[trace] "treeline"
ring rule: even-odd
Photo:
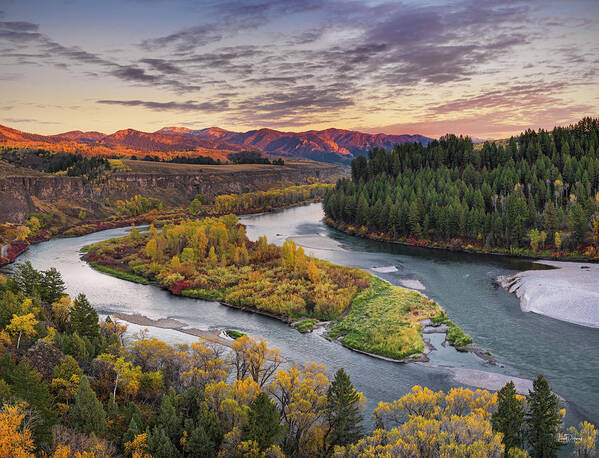
[[[1,151],[0,158],[8,162],[19,166],[49,173],[62,173],[68,176],[83,176],[91,180],[103,175],[110,167],[107,159],[98,157],[86,157],[79,154],[60,152],[54,152],[42,149],[16,148],[5,148]]]
[[[191,164],[212,165],[221,165],[224,163],[219,159],[215,159],[211,157],[199,155],[200,156],[185,156],[181,155],[170,158],[161,157],[156,155],[145,155],[142,160],[147,161],[161,162],[170,163]],[[133,155],[129,158],[132,160],[136,160],[138,159],[136,155]]]
[[[510,138],[506,144],[485,142],[481,148],[475,148],[470,138],[448,135],[423,146],[418,143],[399,145],[389,152],[375,148],[367,157],[358,157],[351,163],[352,179],[339,180],[334,191],[327,194],[324,205],[326,215],[337,225],[352,226],[358,231],[362,225],[364,231],[388,233],[393,239],[448,240],[458,238],[487,249],[499,248],[517,250],[529,246],[533,251],[546,249],[580,251],[590,256],[599,256],[599,123],[597,119],[586,118],[575,125],[551,130],[526,131],[517,138]]]
[[[334,185],[319,183],[315,183],[310,185],[294,186],[283,188],[229,195],[220,195],[215,198],[215,205],[216,211],[220,213],[245,211],[249,209],[263,208],[266,209],[279,207],[285,205],[290,205],[311,200],[323,198],[328,190],[332,189]]]
[[[280,158],[272,160],[272,161],[265,156],[260,153],[255,151],[242,151],[238,153],[232,153],[228,155],[228,159],[233,163],[238,164],[263,164],[284,165],[284,160]]]
[[[190,164],[213,165],[221,165],[229,163],[236,164],[263,164],[284,165],[284,160],[279,158],[272,161],[259,152],[249,151],[244,151],[237,153],[232,153],[227,156],[228,160],[223,162],[221,159],[215,159],[209,156],[198,155],[200,156],[179,155],[174,157],[167,158],[156,155],[146,155],[140,160],[149,161],[171,163]],[[130,157],[133,161],[139,159],[135,154]]]
[[[117,200],[113,205],[119,215],[136,216],[155,210],[160,210],[163,208],[163,204],[160,199],[154,198],[144,197],[140,195],[136,195],[131,198],[126,200]],[[106,203],[110,203],[107,199]]]
[[[574,456],[591,456],[595,450],[596,428],[588,422],[564,432],[561,423],[565,413],[543,376],[538,376],[528,397],[517,395],[511,382],[496,395],[483,390],[455,388],[445,393],[416,386],[407,394],[394,402],[380,402],[373,414],[376,429],[367,436],[363,427],[365,398],[352,384],[348,375],[340,368],[331,381],[324,366],[313,363],[281,369],[282,360],[278,350],[268,347],[266,342],[243,335],[226,347],[206,340],[171,346],[140,331],[130,343],[125,343],[126,326],[108,319],[99,322],[97,313],[82,294],[73,301],[64,294],[64,283],[54,268],[40,273],[27,264],[18,267],[13,278],[0,277],[0,450],[2,455],[26,458],[37,456],[93,458],[120,456],[141,458],[214,457],[245,457],[266,458],[328,456],[480,456],[501,458],[509,451],[510,456],[555,456],[565,437],[574,437]]]

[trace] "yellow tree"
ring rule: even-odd
[[[323,447],[324,431],[324,417],[327,400],[328,379],[324,373],[327,368],[314,362],[301,367],[291,367],[288,371],[280,370],[267,389],[278,402],[282,421],[287,426],[287,432],[284,441],[284,447],[286,451],[295,456],[314,456],[319,454]]]
[[[22,335],[31,336],[35,335],[37,332],[35,329],[35,327],[38,323],[33,313],[28,313],[20,316],[13,314],[13,319],[12,317],[10,324],[6,326],[6,330],[12,335],[18,335],[16,348],[19,348]]]
[[[124,443],[125,453],[126,455],[130,455],[134,458],[152,458],[152,455],[149,454],[149,448],[147,442],[147,433],[143,433],[135,436],[132,441]]]
[[[137,366],[133,366],[131,362],[127,361],[122,357],[118,357],[108,354],[103,354],[97,357],[113,364],[113,369],[116,374],[113,391],[113,398],[116,399],[116,393],[120,383],[124,395],[135,396],[139,388],[139,379],[141,375],[141,369]]]
[[[266,384],[276,371],[282,362],[279,349],[271,349],[267,347],[267,343],[262,339],[256,340],[248,336],[243,336],[235,340],[231,346],[232,352],[232,362],[236,372],[236,378],[240,381],[250,376],[261,388]]]
[[[320,280],[320,273],[317,266],[313,259],[310,259],[307,269],[307,275],[310,280],[314,283],[318,283]]]
[[[208,384],[205,389],[205,398],[208,405],[216,412],[223,427],[227,430],[231,430],[234,428],[242,428],[247,422],[249,409],[249,405],[260,391],[259,385],[250,378],[243,380],[235,380],[232,384],[228,384],[223,381]]]
[[[401,398],[390,403],[386,402],[380,402],[374,412],[374,416],[377,427],[389,429],[393,426],[398,426],[404,422],[409,416],[421,416],[425,418],[431,418],[439,414],[441,408],[440,404],[444,394],[443,392],[434,392],[426,387],[415,385],[410,392]]]
[[[295,266],[296,245],[294,241],[290,239],[290,240],[285,241],[281,249],[281,263],[284,268],[289,270],[293,270]]]
[[[0,412],[0,457],[27,458],[34,458],[34,444],[31,432],[29,429],[23,426],[23,422],[25,415],[23,411],[25,407],[24,403],[14,405],[4,404]]]
[[[71,300],[69,296],[63,296],[56,302],[52,303],[52,317],[54,322],[57,326],[60,331],[64,331],[65,328],[69,319],[72,304]]]
[[[16,230],[16,238],[17,240],[22,241],[26,240],[29,235],[30,235],[31,231],[27,226],[19,226]]]
[[[189,370],[181,373],[186,385],[204,387],[208,384],[224,380],[228,374],[226,361],[221,358],[221,351],[216,345],[212,346],[204,345],[199,342],[191,343],[190,351],[186,353]]]
[[[453,389],[447,394],[415,386],[410,393],[392,403],[380,403],[375,412],[378,429],[371,435],[350,446],[336,448],[334,456],[338,457],[379,456],[478,456],[501,458],[504,454],[504,447],[501,441],[503,435],[493,431],[490,419],[496,407],[497,396],[484,390]],[[509,456],[526,456],[525,452],[513,448]]]
[[[56,407],[61,415],[65,415],[68,411],[69,407],[69,403],[76,395],[79,387],[80,379],[79,375],[73,374],[69,379],[57,378],[52,379],[51,384],[51,390],[57,402]]]
[[[593,218],[592,222],[593,230],[593,239],[596,247],[599,248],[599,215],[595,215]],[[599,197],[599,192],[598,195]]]
[[[588,458],[596,456],[596,445],[597,431],[593,424],[586,421],[584,421],[579,424],[579,430],[572,426],[568,430],[571,435],[577,439],[574,442],[574,447],[573,456],[580,458]]]
[[[216,266],[216,265],[218,262],[218,257],[216,254],[214,246],[211,246],[209,252],[208,256],[208,260],[211,266]]]
[[[140,366],[143,371],[158,370],[162,369],[173,353],[174,349],[163,341],[155,338],[147,338],[142,334],[140,338],[131,343],[127,348],[128,358],[136,365]]]
[[[561,247],[561,238],[559,232],[555,232],[554,240],[554,244],[557,250],[559,251]]]
[[[147,243],[144,251],[146,256],[152,260],[156,261],[160,259],[161,255],[156,238],[151,238]]]

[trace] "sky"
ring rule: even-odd
[[[529,128],[546,128],[573,123],[585,116],[599,116],[599,0],[536,1],[482,0],[435,1],[275,0],[0,0],[0,124],[29,132],[53,134],[70,130],[93,130],[110,133],[127,127],[150,132],[168,125],[201,129],[212,126],[241,131],[265,127],[292,132],[333,127],[374,133],[419,134],[437,137],[446,133],[467,134],[477,138],[503,138]]]

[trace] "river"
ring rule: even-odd
[[[127,282],[95,271],[80,259],[80,248],[91,243],[126,234],[129,228],[111,229],[76,238],[51,240],[32,246],[17,261],[30,261],[38,270],[54,266],[62,273],[69,294],[85,293],[100,314],[137,313],[153,318],[174,318],[199,329],[232,328],[256,337],[262,336],[289,361],[299,363],[312,361],[326,365],[331,376],[340,366],[345,368],[355,385],[367,398],[367,417],[379,401],[389,401],[399,398],[417,384],[437,390],[461,385],[452,377],[456,368],[476,369],[530,379],[543,372],[555,391],[568,401],[566,423],[573,424],[584,418],[599,424],[599,331],[520,311],[518,299],[493,283],[497,276],[531,268],[532,263],[507,257],[474,255],[410,247],[356,238],[331,229],[322,222],[322,208],[319,203],[270,213],[240,217],[251,240],[265,233],[271,243],[281,244],[290,236],[308,252],[335,263],[367,269],[384,266],[396,266],[397,272],[376,274],[396,285],[406,280],[418,280],[426,288],[423,292],[444,307],[451,319],[469,334],[480,347],[492,353],[501,364],[490,366],[474,355],[439,346],[438,336],[432,336],[438,350],[431,353],[430,364],[397,364],[362,355],[330,342],[317,333],[301,334],[279,321],[266,317],[229,308],[218,303],[174,296],[160,288]],[[194,341],[195,337],[173,330],[151,328],[151,333],[171,343]],[[131,324],[133,330],[140,328]]]

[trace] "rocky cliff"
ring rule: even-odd
[[[117,199],[127,199],[137,194],[147,197],[155,197],[161,199],[165,205],[187,205],[194,196],[199,193],[211,196],[219,194],[246,192],[303,183],[307,180],[316,178],[322,181],[330,181],[344,173],[343,169],[337,166],[327,164],[298,162],[279,166],[261,165],[241,166],[216,166],[188,167],[184,170],[175,169],[164,171],[168,173],[141,173],[137,172],[114,174],[97,183],[85,183],[82,178],[61,176],[8,176],[0,177],[0,222],[23,222],[31,212],[46,212],[62,215],[66,218],[75,217],[82,210],[99,218],[108,216],[105,205],[107,197],[112,203]]]

